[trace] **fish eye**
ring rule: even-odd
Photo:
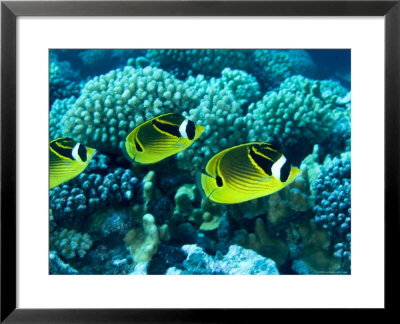
[[[223,186],[223,182],[221,177],[219,176],[216,177],[216,182],[218,187],[222,187]]]

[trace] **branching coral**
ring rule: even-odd
[[[130,169],[116,168],[105,175],[94,173],[82,173],[77,177],[50,190],[50,207],[52,210],[54,218],[58,225],[78,226],[89,214],[102,208],[109,207],[113,205],[131,201],[138,196],[139,188],[138,180]]]
[[[221,73],[221,80],[223,87],[231,90],[236,100],[241,106],[250,102],[255,102],[258,97],[260,96],[259,85],[256,78],[250,74],[249,74],[244,71],[231,69],[232,68],[224,68]]]
[[[301,260],[307,268],[309,272],[319,274],[326,274],[343,273],[343,271],[340,267],[340,261],[336,258],[334,256],[331,249],[331,239],[328,232],[325,230],[318,228],[313,220],[307,220],[298,225],[295,232],[299,234],[300,242],[300,248],[295,255],[294,254],[292,259]]]
[[[259,140],[280,142],[282,151],[295,153],[301,159],[311,152],[312,145],[320,143],[328,137],[337,120],[342,117],[345,112],[341,109],[339,110],[335,109],[338,96],[343,94],[345,90],[336,83],[332,81],[315,81],[299,76],[293,76],[282,82],[278,92],[273,91],[266,94],[263,99],[255,104],[250,104],[249,109],[249,113],[246,117],[246,123],[248,128],[250,128],[248,139],[250,141]],[[330,89],[330,91],[323,90]]]
[[[208,231],[215,230],[219,226],[221,219],[225,212],[222,205],[215,204],[207,200],[201,199],[201,195],[196,185],[186,184],[180,187],[179,187],[174,197],[175,203],[175,208],[174,213],[176,217],[182,216],[189,221],[199,226],[200,231]]]
[[[64,136],[61,125],[61,121],[66,112],[71,108],[76,99],[75,97],[72,97],[64,99],[59,99],[55,100],[53,104],[51,105],[51,109],[49,115],[49,139],[52,140]]]
[[[147,51],[146,56],[151,62],[172,73],[178,77],[184,79],[189,75],[203,74],[208,77],[217,77],[225,67],[247,71],[256,77],[263,90],[268,90],[286,78],[292,75],[301,73],[306,76],[311,76],[315,70],[315,64],[308,53],[303,50],[234,50],[236,51],[221,49],[199,49],[183,50],[175,49],[163,50],[153,49]]]
[[[218,76],[221,72],[223,68],[228,66],[234,69],[241,69],[245,70],[250,66],[251,62],[250,57],[252,51],[246,50],[234,50],[236,51],[221,49],[195,49],[185,50],[173,49],[163,50],[153,49],[147,51],[146,57],[152,61],[160,63],[160,67],[177,75],[177,77],[186,78],[187,74],[202,74],[208,76]]]
[[[91,247],[93,243],[88,233],[83,234],[72,230],[64,229],[60,231],[53,231],[50,237],[50,243],[51,249],[57,250],[64,258],[71,259],[79,255],[79,258],[83,258]]]
[[[175,209],[174,213],[179,214],[183,216],[188,217],[193,214],[194,208],[194,204],[200,200],[199,193],[195,185],[185,184],[178,188],[175,194],[174,198],[175,204]]]
[[[57,99],[62,99],[67,98],[73,96],[78,96],[81,88],[80,84],[76,82],[78,78],[78,73],[74,71],[68,61],[62,61],[60,62],[55,54],[50,55],[49,74],[49,85],[50,89],[49,94],[50,98],[50,105]]]
[[[340,158],[327,159],[324,163],[321,174],[313,186],[316,194],[315,201],[316,205],[314,209],[315,213],[315,223],[329,232],[332,240],[332,244],[335,252],[334,256],[342,261],[342,267],[344,271],[350,271],[351,245],[351,166],[350,153],[343,153]]]
[[[269,90],[279,85],[280,82],[293,75],[301,74],[308,77],[312,77],[315,71],[315,64],[308,53],[303,50],[273,50],[257,49],[252,54],[252,59],[253,63],[251,73],[256,77],[264,91]]]
[[[160,244],[160,240],[158,230],[153,215],[149,214],[145,214],[143,217],[143,227],[139,228],[133,229],[127,233],[124,240],[126,245],[130,250],[133,258],[135,262],[140,263],[145,263],[151,260],[152,256],[157,252],[158,245]]]

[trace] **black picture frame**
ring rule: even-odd
[[[399,237],[399,177],[400,80],[400,0],[388,1],[262,1],[99,1],[2,1],[1,6],[1,322],[8,323],[92,323],[164,322],[187,323],[210,322],[235,322],[237,312],[253,312],[257,310],[240,310],[214,309],[211,315],[203,310],[187,309],[25,309],[16,308],[16,173],[16,43],[17,39],[16,20],[18,16],[384,16],[385,22],[385,189],[385,310],[396,308],[395,299],[398,276],[392,264],[398,253],[398,243],[394,240]]]

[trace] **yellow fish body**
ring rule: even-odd
[[[191,145],[204,131],[204,127],[199,125],[195,125],[193,121],[187,119],[181,115],[173,113],[168,113],[153,118],[139,125],[127,136],[125,144],[125,152],[130,159],[141,164],[149,164],[156,163],[185,149]]]
[[[210,159],[207,164],[204,172],[200,175],[201,188],[206,197],[212,201],[217,203],[232,204],[239,203],[254,199],[271,194],[280,190],[292,182],[301,171],[297,168],[292,166],[282,153],[272,147],[271,144],[259,142],[253,142],[236,146],[223,150]]]
[[[70,138],[63,137],[53,140],[49,144],[49,163],[50,189],[51,189],[77,176],[86,168],[96,151],[95,149],[84,146],[86,145],[81,144]]]

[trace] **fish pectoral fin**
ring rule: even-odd
[[[173,147],[182,148],[186,147],[185,146],[185,142],[184,138],[179,138],[177,142],[173,145]]]
[[[264,177],[260,177],[257,182],[261,183],[265,183],[274,179],[275,179],[274,177],[270,176],[262,176]]]
[[[213,178],[212,176],[208,174],[205,170],[201,170],[203,171],[197,171],[196,174],[195,181],[198,188],[200,192],[202,197],[204,200],[208,200],[211,195],[210,193],[208,196],[207,196],[202,186],[201,181],[201,176],[204,175]]]
[[[201,182],[201,178],[202,172],[196,172],[196,176],[195,179],[196,185],[200,192],[203,199],[207,199],[207,197],[202,187]]]

